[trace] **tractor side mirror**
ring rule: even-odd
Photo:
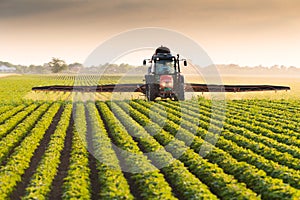
[[[143,64],[145,67],[146,63],[146,60],[143,60]]]
[[[187,66],[187,62],[188,61],[184,60],[184,66]]]

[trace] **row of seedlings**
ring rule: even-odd
[[[200,126],[207,130],[209,127],[213,127],[216,129],[221,126],[223,126],[225,130],[229,130],[229,133],[226,134],[222,133],[222,136],[239,144],[239,145],[251,150],[256,153],[265,157],[266,158],[287,166],[296,170],[300,169],[299,162],[300,164],[300,160],[286,152],[282,153],[275,148],[274,147],[270,147],[256,140],[254,142],[253,139],[249,139],[242,135],[246,134],[250,134],[252,133],[243,128],[240,128],[241,120],[234,120],[231,125],[226,121],[231,121],[231,119],[226,119],[225,123],[212,119],[210,119],[208,112],[201,108],[200,121],[198,122]],[[192,105],[186,108],[189,110],[193,110]],[[259,148],[257,148],[257,143],[259,144]],[[259,135],[256,136],[259,137]]]
[[[130,181],[132,181],[136,190],[138,194],[138,198],[147,199],[176,199],[172,192],[172,189],[157,168],[151,164],[151,163],[139,148],[137,144],[127,132],[123,126],[116,118],[107,105],[103,102],[98,102],[97,106],[105,122],[108,129],[109,135],[112,139],[113,143],[119,148],[121,158],[123,159],[127,171],[131,173],[130,177]]]
[[[194,152],[186,146],[184,142],[180,141],[176,138],[165,131],[164,130],[160,130],[160,126],[152,121],[156,117],[152,115],[151,120],[143,114],[139,112],[139,109],[133,109],[132,107],[128,107],[128,105],[119,105],[124,109],[128,109],[132,117],[141,125],[160,143],[165,146],[165,148],[175,156],[179,157],[178,159],[184,163],[193,174],[194,174],[202,181],[216,194],[221,198],[224,199],[240,198],[245,199],[259,199],[259,197],[252,191],[246,188],[245,185],[240,183],[231,176],[224,173],[223,170],[216,165],[208,162],[204,159],[198,154]],[[190,138],[191,142],[194,138]]]
[[[17,183],[21,181],[22,176],[27,168],[29,167],[30,163],[35,151],[39,145],[46,131],[49,127],[55,115],[58,111],[60,107],[60,103],[53,103],[49,109],[36,124],[34,128],[30,132],[27,137],[23,140],[19,146],[15,148],[13,153],[7,161],[6,165],[0,167],[0,199],[7,199],[17,184]]]
[[[60,160],[61,152],[64,147],[64,142],[66,135],[67,129],[69,125],[72,109],[72,104],[66,104],[57,126],[54,132],[51,136],[50,141],[44,155],[31,179],[29,184],[26,190],[26,194],[22,199],[46,199],[48,194],[51,189],[51,185],[57,173],[58,166],[61,162]]]
[[[92,128],[92,132],[93,154],[97,160],[98,179],[101,186],[99,193],[99,198],[108,200],[113,199],[134,199],[133,195],[131,194],[129,186],[127,181],[122,172],[118,158],[112,147],[112,143],[105,128],[104,122],[102,120],[94,103],[91,102],[87,103],[88,119],[90,123]]]
[[[23,110],[19,112],[5,121],[4,123],[0,125],[0,139],[2,139],[4,137],[13,129],[33,111],[39,106],[37,104],[33,104],[31,105],[30,105]]]
[[[89,162],[88,158],[89,154],[87,148],[86,134],[87,130],[87,126],[85,114],[85,109],[84,104],[79,102],[80,103],[74,103],[74,108],[73,109],[75,113],[73,113],[74,124],[73,129],[73,133],[70,162],[69,168],[66,176],[64,180],[63,189],[63,194],[62,199],[91,199],[91,194],[90,189],[91,185],[89,175],[90,173]]]
[[[257,193],[262,195],[263,200],[264,199],[280,198],[283,199],[298,198],[300,194],[298,190],[294,188],[289,185],[284,184],[281,179],[274,179],[270,177],[263,171],[256,168],[248,163],[240,162],[233,158],[229,153],[218,148],[205,141],[201,137],[195,136],[193,143],[189,145],[194,151],[198,153],[202,147],[206,147],[210,152],[205,156],[210,162],[218,164],[225,172],[231,174],[240,181],[246,183],[248,187]],[[180,130],[181,134],[187,137],[193,137],[195,133],[189,132],[189,125],[183,125],[182,120],[184,123],[188,123],[188,121],[179,118],[169,113],[168,114],[168,122],[164,128],[166,130],[170,133],[174,135]],[[146,107],[151,107],[150,103],[139,101],[143,106],[139,105],[139,110],[143,109]],[[201,133],[207,134],[205,135],[210,134],[211,137],[218,137],[213,133],[205,132]],[[154,109],[150,111],[151,112],[161,113],[161,109]],[[149,115],[149,108],[148,110],[143,112],[143,114]],[[177,124],[172,121],[177,121],[177,120],[181,122]],[[200,134],[198,130],[196,134]],[[219,142],[221,137],[220,137],[218,141]]]
[[[5,137],[0,140],[0,147],[1,145],[0,152],[0,163],[7,157],[10,151],[14,148],[25,138],[27,133],[33,128],[35,124],[45,112],[46,112],[50,105],[47,103],[44,104],[39,107],[39,108],[32,112],[32,110],[36,108],[35,107],[30,109],[29,110],[27,114],[28,116],[21,122],[11,131]]]
[[[300,185],[300,172],[298,171],[279,164],[271,160],[269,160],[262,156],[257,154],[250,150],[239,146],[240,143],[237,141],[236,143],[230,140],[228,140],[223,136],[234,135],[226,129],[220,134],[222,135],[218,138],[218,142],[215,146],[225,151],[230,153],[233,157],[239,161],[244,161],[250,164],[255,166],[259,169],[263,170],[270,176],[274,178],[278,178],[282,179],[286,183],[288,183],[294,187],[299,189]],[[197,113],[188,112],[191,116],[185,116],[191,123],[195,119],[197,119]],[[198,135],[204,139],[206,135],[206,131],[200,127],[198,129]],[[176,114],[174,110],[179,109],[171,105],[167,105],[173,109],[173,111],[170,110],[168,111]],[[187,126],[193,126],[193,124],[186,122]],[[206,130],[209,124],[205,124]],[[256,145],[258,143],[253,141]],[[181,108],[182,111],[185,108]],[[189,108],[190,111],[193,108]]]

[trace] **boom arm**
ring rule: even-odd
[[[77,92],[140,92],[144,93],[145,91],[145,85],[141,84],[112,84],[108,85],[104,85],[88,86],[73,86],[55,85],[49,86],[33,87],[32,90],[35,91],[58,91]]]
[[[111,84],[109,85],[83,86],[73,86],[55,85],[49,86],[33,87],[32,90],[35,91],[56,91],[79,92],[137,92],[146,93],[146,84]],[[290,90],[290,87],[286,86],[262,85],[220,85],[206,84],[186,83],[185,86],[185,92],[240,92],[261,91],[265,91]]]
[[[287,90],[285,91],[290,90],[290,87],[286,86],[263,85],[218,85],[208,84],[210,85],[204,84],[198,84],[193,83],[189,84],[186,84],[185,87],[185,91],[188,92],[242,92],[261,91],[268,91]]]

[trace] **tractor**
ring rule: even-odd
[[[156,49],[154,54],[151,59],[145,59],[143,62],[143,65],[146,65],[148,60],[151,65],[148,69],[148,72],[145,76],[146,94],[146,98],[150,101],[152,101],[159,97],[162,99],[183,100],[185,99],[184,90],[184,78],[181,74],[180,67],[180,62],[183,61],[184,66],[187,66],[187,60],[179,58],[179,53],[176,57],[172,55],[169,48],[162,46]]]

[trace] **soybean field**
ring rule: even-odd
[[[148,102],[141,98],[121,100],[112,100],[104,94],[74,94],[70,92],[48,92],[47,94],[30,92],[32,86],[47,84],[74,84],[74,76],[20,76],[0,78],[0,199],[229,199],[300,199],[300,99],[254,99],[228,100],[220,102],[196,96],[187,101],[162,101]],[[116,79],[99,80],[95,77],[82,77],[79,82],[92,85],[96,83],[114,83]]]

